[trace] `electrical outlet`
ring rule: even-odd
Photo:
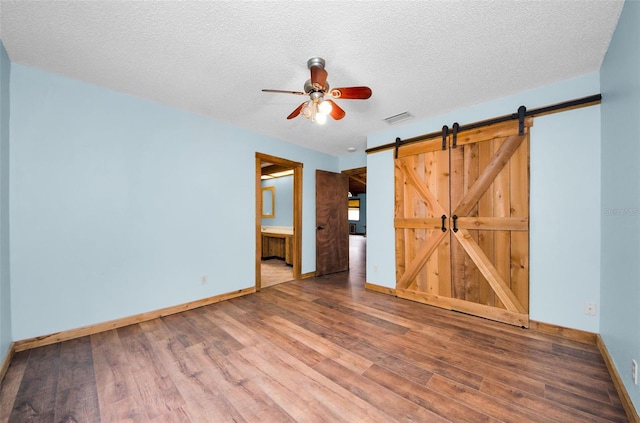
[[[207,283],[207,276],[205,275],[201,277],[201,285],[206,285]]]
[[[594,303],[585,303],[585,306],[584,313],[587,315],[595,316],[596,314],[596,304]]]
[[[632,379],[634,384],[637,385],[638,383],[638,366],[636,360],[633,360],[632,358],[632,367],[631,365],[632,373]]]

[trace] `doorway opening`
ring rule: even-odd
[[[367,197],[367,167],[358,168],[343,170],[342,173],[348,175],[348,213],[349,235],[350,267],[349,270],[354,276],[358,275],[366,280],[365,272],[366,266],[366,241],[367,223],[366,219]]]
[[[256,220],[255,224],[256,236],[256,254],[255,258],[256,292],[267,286],[290,280],[301,279],[301,233],[302,211],[302,163],[297,162],[261,153],[256,153],[256,170],[255,174],[256,182]],[[283,177],[291,175],[290,188],[284,191],[276,189],[275,183],[262,183],[271,178]],[[282,214],[277,212],[279,204],[290,202],[293,210],[287,210],[284,214],[288,216],[285,220],[281,220]],[[280,198],[285,200],[279,202],[277,197],[280,191]],[[275,265],[267,264],[270,258]]]
[[[366,194],[367,180],[366,167],[363,167],[341,171],[348,176],[348,189],[349,207],[348,211],[349,235],[359,235],[366,236]]]
[[[357,235],[364,239],[366,228],[366,168],[358,168],[337,173],[316,169],[316,276],[342,272],[350,269],[350,237]]]

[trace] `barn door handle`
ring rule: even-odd
[[[325,228],[321,226],[317,226],[316,230],[317,229],[318,230],[322,230]]]
[[[441,217],[442,221],[442,226],[441,228],[442,232],[446,232],[447,230],[445,226],[446,220],[446,215],[443,214]]]
[[[457,222],[458,217],[457,215],[453,215],[452,217],[453,221],[453,232],[457,232],[458,231]]]

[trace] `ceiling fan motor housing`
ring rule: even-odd
[[[320,92],[325,93],[329,91],[329,85],[326,81],[322,90],[317,90],[311,80],[310,79],[305,82],[304,89],[305,93],[310,95],[311,93],[316,92]]]

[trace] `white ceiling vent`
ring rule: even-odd
[[[412,116],[409,112],[402,112],[402,113],[388,117],[384,119],[385,122],[390,125],[413,118],[413,114]]]

